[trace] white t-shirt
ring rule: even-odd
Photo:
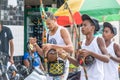
[[[103,62],[97,59],[94,60],[96,60],[95,63],[88,67],[86,67],[88,78],[88,80],[103,80],[104,76],[103,66]],[[97,37],[95,37],[91,43],[89,43],[91,44],[86,46],[86,44],[85,46],[86,41],[85,39],[82,43],[82,47],[81,45],[82,49],[86,49],[96,53],[97,54],[98,54],[102,55],[101,50],[99,48],[97,41]],[[81,72],[81,76],[80,80],[86,80],[84,71],[82,68]]]
[[[119,65],[120,64],[110,59],[109,63],[104,63],[104,80],[119,80],[118,67]],[[114,51],[114,42],[112,42],[107,48],[108,53],[114,57],[117,57]]]

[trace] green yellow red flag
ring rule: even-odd
[[[72,14],[76,13],[74,12],[79,12],[80,9],[84,1],[85,0],[66,0],[68,5],[71,10]],[[67,9],[65,9],[65,2],[55,13],[54,15],[57,16],[66,16],[70,15],[69,12],[69,10]]]

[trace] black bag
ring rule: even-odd
[[[64,74],[65,68],[65,62],[61,60],[58,60],[54,62],[48,62],[48,74],[51,76],[60,76]]]

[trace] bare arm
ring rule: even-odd
[[[93,52],[90,52],[90,56],[91,55],[96,58],[100,60],[101,61],[108,63],[109,61],[109,57],[106,55],[100,55]]]
[[[61,30],[61,35],[66,45],[65,46],[61,46],[55,45],[53,43],[52,48],[61,48],[65,50],[66,52],[73,53],[74,50],[73,45],[71,40],[70,35],[67,29],[63,28]]]
[[[40,54],[38,55],[42,55],[43,51],[42,50],[37,43],[37,39],[35,38],[30,37],[29,42],[31,44],[36,48],[36,51]]]
[[[120,63],[120,46],[119,45],[115,43],[114,46],[114,50],[117,57],[111,56],[110,54],[110,58],[115,61],[119,63]]]
[[[86,49],[81,49],[81,50],[79,50],[79,52],[81,56],[87,57],[86,56],[90,55],[101,61],[103,61],[103,62],[109,62],[109,58],[110,58],[104,43],[105,44],[102,38],[97,38],[97,43],[98,43],[98,46],[100,49],[102,53],[102,54],[98,54],[94,52]],[[103,54],[103,55],[102,55]]]
[[[79,65],[78,61],[70,56],[68,56],[67,59],[74,65],[78,67]]]
[[[42,50],[37,43],[34,43],[34,47],[35,45],[36,50],[41,57],[43,55],[43,51]]]
[[[109,56],[106,48],[105,43],[103,39],[103,38],[98,37],[97,41],[98,43],[98,45],[103,55],[98,55],[96,54],[93,56],[100,60],[104,62],[109,62],[110,56]]]
[[[74,65],[78,67],[79,65],[78,58],[77,60],[78,56],[78,54],[76,58],[70,56],[69,53],[65,52],[62,48],[62,50],[57,50],[58,56],[65,60],[66,59],[67,59]]]
[[[14,63],[13,58],[14,50],[14,46],[13,39],[9,41],[10,47],[10,62],[13,63]]]

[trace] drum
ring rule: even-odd
[[[37,68],[35,68],[31,74],[24,79],[25,80],[47,80],[47,78],[43,71],[41,69],[40,70],[38,66]]]
[[[82,65],[82,66],[84,65],[84,66],[90,66],[96,62],[95,58],[93,56],[89,55],[85,57],[83,61],[83,56],[81,56],[80,51],[76,51],[76,55],[80,65]],[[84,61],[84,62],[83,62]],[[84,64],[85,63],[85,64]]]
[[[91,66],[94,62],[95,64],[95,60],[96,61],[94,57],[89,55],[90,56],[85,57],[84,62],[86,67],[87,66]],[[79,56],[79,60],[78,58],[79,64],[83,66],[84,65],[83,62],[83,57]]]

